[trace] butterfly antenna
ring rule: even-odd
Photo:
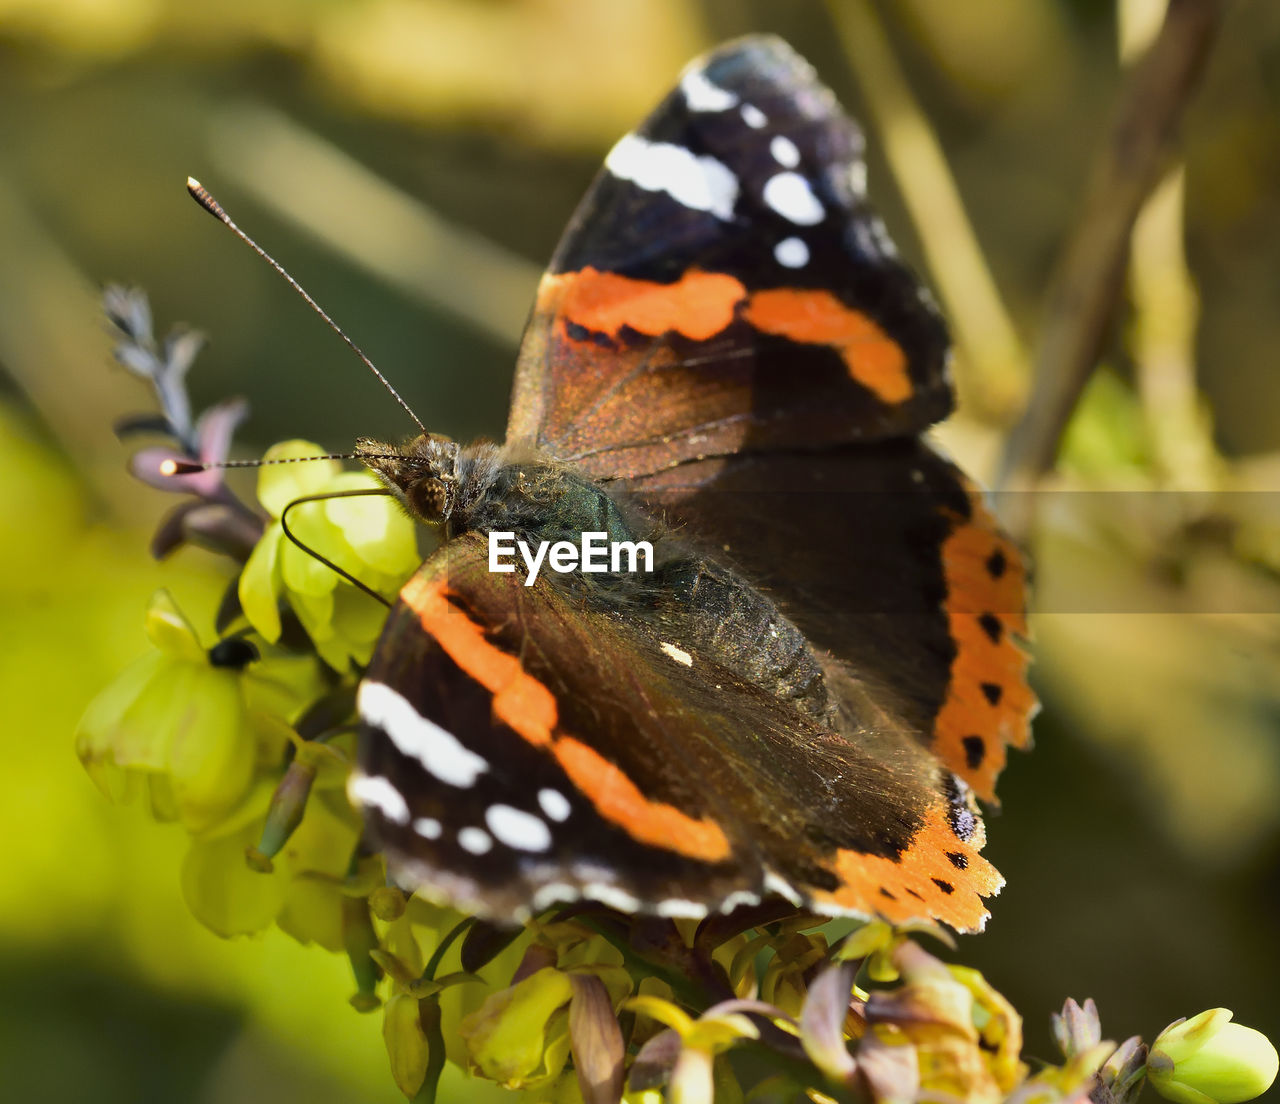
[[[391,496],[391,491],[381,488],[361,488],[343,491],[319,493],[300,497],[289,502],[280,515],[281,528],[285,536],[303,552],[325,565],[359,589],[389,609],[393,604],[371,587],[302,541],[291,529],[288,523],[288,514],[295,508],[307,502],[323,502],[338,498],[376,496]]]
[[[182,460],[167,458],[158,465],[159,474],[167,477],[196,474],[204,471],[234,468],[256,468],[270,465],[329,460],[400,459],[402,455],[395,453],[358,452],[264,459],[229,460],[207,462]]]
[[[386,378],[354,341],[346,334],[299,283],[289,274],[285,268],[261,247],[231,219],[217,200],[194,177],[187,177],[187,190],[202,207],[222,223],[272,267],[334,331],[349,347],[382,384],[418,427],[424,436],[429,434],[427,429],[405,401]]]

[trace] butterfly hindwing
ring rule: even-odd
[[[999,878],[979,854],[982,830],[963,786],[883,716],[809,715],[753,682],[733,654],[696,623],[702,600],[654,601],[622,608],[545,578],[526,588],[519,577],[488,572],[484,543],[478,535],[457,539],[428,562],[403,592],[360,693],[366,733],[354,790],[400,878],[489,916],[517,916],[559,900],[587,897],[630,910],[696,915],[776,891],[825,911],[937,916],[960,928],[977,927],[986,915],[979,896],[998,888]],[[741,610],[751,594],[732,594],[724,607]]]
[[[957,468],[920,439],[905,439],[807,452],[770,452],[704,460],[625,483],[628,488],[684,535],[698,540],[764,589],[814,646],[836,656],[853,674],[858,696],[885,704],[949,768],[990,802],[1007,746],[1026,747],[1035,700],[1026,681],[1025,573],[1019,552],[986,508],[981,495]]]

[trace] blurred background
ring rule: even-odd
[[[460,438],[502,436],[514,351],[540,268],[607,148],[664,94],[686,61],[717,41],[754,30],[778,31],[810,60],[868,132],[871,189],[897,243],[937,291],[955,327],[962,408],[942,439],[966,466],[989,481],[1027,395],[1050,275],[1072,228],[1129,67],[1160,21],[1161,0],[831,0],[223,0],[0,0],[0,758],[0,830],[9,847],[0,877],[0,1067],[11,1098],[50,1101],[393,1101],[377,1017],[355,1013],[346,961],[280,934],[228,944],[198,926],[183,904],[178,874],[186,836],[103,801],[72,754],[72,730],[87,701],[145,646],[141,621],[149,593],[167,585],[208,634],[223,565],[189,548],[162,565],[147,558],[148,534],[170,502],[127,478],[112,419],[150,406],[145,390],[114,363],[96,297],[105,281],[133,282],[150,293],[159,331],[184,320],[211,337],[189,380],[198,409],[233,393],[253,404],[237,455],[298,435],[344,450],[358,434],[400,438],[411,429],[392,401],[291,291],[186,197],[184,177],[196,175],[352,334],[430,427]],[[1028,538],[1038,566],[1036,751],[1010,763],[987,852],[1009,880],[986,934],[962,941],[959,958],[982,969],[1027,1018],[1028,1058],[1053,1057],[1047,1018],[1067,996],[1096,998],[1107,1036],[1154,1035],[1171,1019],[1218,1005],[1280,1039],[1280,371],[1280,4],[1233,3],[1186,116],[1180,159],[1140,218],[1117,326],[1069,427]]]

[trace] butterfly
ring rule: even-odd
[[[651,117],[615,145],[570,223],[542,280],[519,353],[506,443],[465,446],[428,432],[402,447],[362,438],[361,458],[416,517],[439,527],[444,540],[401,591],[359,688],[360,748],[348,791],[399,885],[499,922],[516,922],[558,903],[587,899],[627,912],[694,918],[778,895],[819,914],[941,920],[961,931],[981,928],[1002,878],[980,852],[985,840],[977,798],[990,801],[1009,746],[1026,746],[1034,698],[1026,682],[1025,565],[966,477],[920,436],[953,409],[947,327],[865,200],[862,136],[807,64],[779,38],[756,36],[729,43],[693,63]],[[540,575],[515,569],[518,544],[552,550]],[[583,534],[633,554],[591,561]]]

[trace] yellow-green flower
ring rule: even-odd
[[[146,617],[147,634],[156,649],[135,662],[90,704],[77,728],[76,752],[95,783],[110,798],[121,802],[145,791],[156,819],[180,820],[190,831],[207,830],[228,815],[246,795],[252,781],[259,745],[241,685],[241,672],[233,667],[214,666],[192,627],[166,591],[155,594]]]
[[[246,799],[258,765],[278,762],[290,732],[288,725],[321,691],[320,666],[313,657],[287,654],[277,649],[260,649],[236,638],[207,650],[167,590],[155,593],[146,616],[146,632],[155,649],[132,664],[88,706],[76,731],[76,751],[94,782],[110,800],[125,801],[144,793],[157,820],[178,820],[193,834],[217,828]]]
[[[564,1070],[556,1077],[545,1083],[526,1089],[511,1097],[512,1104],[585,1104],[577,1073],[573,1070]],[[663,1104],[659,1099],[658,1104]]]
[[[381,860],[367,859],[352,877],[348,877],[349,860],[361,830],[358,817],[345,802],[317,800],[309,802],[300,824],[269,868],[255,867],[245,862],[245,853],[259,840],[271,793],[270,779],[263,778],[229,819],[193,840],[183,867],[182,884],[187,905],[200,921],[223,937],[261,931],[274,922],[300,942],[314,942],[336,952],[346,948],[348,933],[347,900],[362,894],[357,903],[368,912],[364,897],[381,876]]]
[[[183,895],[188,907],[200,922],[222,938],[252,934],[265,930],[276,918],[284,904],[288,887],[288,877],[280,866],[268,872],[253,870],[244,863],[244,850],[257,835],[256,825],[249,824],[231,833],[194,841],[184,860],[181,873]]]
[[[759,1039],[759,1030],[745,1013],[763,1014],[776,1023],[794,1027],[788,1016],[762,1001],[736,999],[715,1004],[696,1019],[674,1002],[653,996],[638,996],[627,1001],[625,1007],[665,1024],[668,1029],[652,1037],[637,1055],[629,1087],[632,1093],[652,1089],[669,1077],[668,1099],[673,1104],[712,1104],[713,1100],[732,1099],[731,1093],[741,1097],[741,1091],[728,1066],[718,1059],[721,1055],[742,1039]]]
[[[366,664],[386,616],[386,608],[285,536],[281,518],[292,502],[310,495],[379,490],[381,486],[369,472],[345,472],[337,460],[309,460],[261,467],[257,497],[274,519],[249,558],[239,582],[239,596],[246,618],[266,640],[274,642],[282,635],[279,602],[286,599],[323,659],[337,671],[347,672],[352,661]],[[420,563],[415,525],[388,495],[369,494],[302,503],[289,510],[287,524],[299,541],[378,593],[391,598]],[[323,455],[321,448],[307,441],[288,441],[272,447],[264,458],[270,460],[293,459]]]
[[[954,950],[956,945],[948,931],[936,922],[924,920],[913,921],[896,926],[874,919],[863,924],[847,936],[836,952],[836,959],[842,961],[866,959],[866,973],[873,982],[887,983],[898,981],[899,971],[895,961],[895,951],[914,934],[926,934]]]
[[[1021,1046],[1021,1021],[1010,1005],[974,970],[946,966],[909,939],[895,948],[892,960],[903,981],[895,990],[871,992],[866,1004],[866,1020],[880,1042],[893,1046],[908,1041],[915,1046],[922,1091],[955,1096],[974,1104],[997,1101],[1013,1090],[1026,1074],[1018,1056]]]
[[[806,974],[827,957],[828,947],[825,936],[820,932],[795,932],[777,947],[760,982],[760,998],[774,1005],[792,1017],[800,1017],[807,992]]]
[[[1148,1077],[1153,1088],[1167,1099],[1183,1104],[1234,1104],[1253,1099],[1268,1090],[1276,1079],[1280,1058],[1271,1042],[1259,1031],[1231,1022],[1233,1013],[1225,1008],[1215,1008],[1169,1026],[1153,1043],[1147,1065]]]
[[[569,975],[553,967],[545,967],[507,988],[490,995],[479,1009],[461,1021],[459,1033],[466,1045],[470,1065],[474,1072],[511,1088],[524,1088],[551,1081],[564,1069],[570,1048],[567,1006],[574,993]]]

